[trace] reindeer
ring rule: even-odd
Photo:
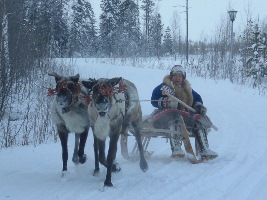
[[[127,128],[130,125],[135,129],[135,136],[138,146],[140,154],[140,169],[145,172],[148,168],[143,149],[140,132],[142,119],[142,113],[137,90],[134,84],[127,80],[120,78],[92,80],[88,81],[82,81],[82,84],[86,87],[91,90],[92,95],[91,98],[91,102],[88,106],[88,110],[89,120],[92,124],[95,141],[95,147],[96,165],[95,171],[99,171],[99,166],[97,166],[98,149],[101,155],[99,159],[101,163],[105,165],[107,168],[106,178],[104,182],[104,186],[112,187],[111,176],[112,171],[118,170],[113,162],[115,161],[117,150],[117,144],[120,134],[125,134]],[[107,159],[105,162],[104,152],[105,140],[109,135],[110,139]]]
[[[53,122],[56,124],[58,134],[61,142],[62,150],[62,158],[63,162],[62,177],[67,170],[68,150],[67,144],[68,140],[68,134],[74,131],[75,135],[75,145],[72,160],[75,164],[84,164],[86,161],[86,154],[84,154],[84,150],[88,134],[90,124],[87,112],[87,105],[81,99],[82,87],[79,81],[79,74],[72,76],[67,77],[61,76],[54,72],[47,75],[55,77],[56,84],[56,88],[48,90],[50,95],[55,94],[52,105],[51,110]]]

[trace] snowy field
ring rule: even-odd
[[[92,132],[90,131],[86,146],[87,162],[83,165],[74,165],[70,158],[68,164],[68,176],[62,180],[61,175],[62,162],[61,157],[61,143],[44,144],[37,146],[15,147],[8,149],[1,149],[0,154],[0,200],[29,200],[33,199],[44,200],[60,200],[119,199],[136,200],[140,199],[153,200],[196,200],[263,200],[267,199],[267,144],[267,122],[267,109],[266,96],[259,96],[256,91],[243,87],[233,85],[226,81],[217,81],[192,77],[188,74],[188,78],[194,89],[200,93],[208,110],[208,114],[214,124],[218,127],[219,131],[212,131],[209,135],[210,148],[220,154],[217,159],[199,164],[193,165],[186,158],[178,160],[170,157],[171,153],[169,142],[166,144],[166,139],[158,138],[152,138],[148,149],[154,152],[153,156],[148,160],[149,170],[143,173],[139,167],[139,161],[131,162],[123,159],[119,147],[117,155],[117,160],[122,168],[121,172],[113,174],[112,181],[115,187],[102,190],[106,172],[105,168],[101,166],[101,171],[98,177],[92,176],[94,165]],[[76,62],[74,71],[80,74],[82,78],[96,77],[94,78],[106,77],[110,78],[121,76],[134,82],[138,88],[140,100],[149,100],[154,87],[161,83],[163,76],[169,73],[169,70],[163,70],[147,68],[136,68],[124,66],[117,66],[104,63],[90,62],[81,59]],[[141,105],[143,114],[149,114],[154,110],[149,102],[143,101]],[[70,133],[69,142],[69,157],[71,158],[74,145],[74,135]]]

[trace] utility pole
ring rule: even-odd
[[[186,56],[187,64],[188,62],[189,49],[188,34],[188,0],[186,0],[186,6],[179,6],[182,7],[186,7],[186,10],[182,12],[186,12],[186,40],[185,38],[186,42],[185,40],[186,46],[186,53],[185,51]],[[174,7],[176,7],[175,5]]]
[[[188,64],[188,57],[189,51],[188,36],[188,0],[186,0],[186,59]]]
[[[234,38],[233,29],[233,23],[236,17],[236,15],[237,11],[236,11],[232,9],[233,10],[229,10],[228,12],[231,23],[231,37],[230,52],[230,71],[229,69],[230,73],[230,81],[233,82],[233,61],[234,63],[233,58],[233,42],[234,44],[233,36]]]

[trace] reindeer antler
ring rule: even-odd
[[[61,78],[62,77],[55,72],[51,72],[53,73],[48,73],[49,76],[51,76],[55,77],[56,82],[60,80]]]
[[[55,72],[51,72],[53,73],[48,73],[49,76],[53,76],[57,78],[58,78],[62,77]]]
[[[79,79],[80,77],[80,75],[78,74],[77,74],[74,76],[69,77],[72,79]]]

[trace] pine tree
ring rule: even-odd
[[[116,49],[116,44],[118,44],[118,35],[116,35],[116,29],[118,28],[119,14],[119,9],[120,1],[118,0],[102,0],[100,5],[103,12],[100,16],[100,37],[102,52],[103,54],[108,56],[111,57],[116,54],[117,48]]]
[[[119,37],[118,38],[118,55],[125,57],[126,56],[130,56],[137,55],[139,51],[141,33],[140,35],[139,11],[138,7],[133,0],[125,0],[119,7],[119,18],[117,26],[116,32]]]
[[[37,35],[37,41],[36,39],[37,45],[38,43],[37,49],[40,53],[40,56],[37,57],[44,57],[50,54],[50,44],[52,37],[52,15],[51,10],[52,0],[41,0],[40,2],[40,6],[38,16],[35,23],[36,24],[35,28]]]
[[[173,53],[173,43],[171,33],[171,31],[169,27],[167,27],[165,31],[163,42],[163,49],[164,53],[168,55],[172,55]]]
[[[141,8],[144,12],[143,18],[144,20],[144,28],[145,32],[144,35],[145,45],[145,49],[146,55],[151,55],[151,49],[149,47],[153,46],[150,44],[151,38],[151,34],[152,24],[151,26],[152,21],[155,4],[153,0],[142,0],[142,3]]]
[[[31,48],[37,52],[34,53],[36,58],[40,58],[49,56],[50,57],[61,57],[66,55],[67,46],[68,42],[68,23],[67,21],[65,7],[69,0],[33,0],[29,2],[29,6],[27,18],[29,26],[30,33],[34,38],[32,36],[32,41],[33,47]]]
[[[67,18],[66,14],[65,7],[68,2],[68,0],[54,0],[53,2],[53,6],[51,7],[52,19],[52,30],[51,47],[55,57],[62,57],[67,55],[67,47],[68,43],[69,33]]]
[[[82,56],[89,55],[95,55],[96,53],[96,43],[95,45],[96,39],[95,18],[93,10],[90,3],[88,1],[84,0],[76,0],[73,6],[72,5],[73,13],[73,18],[71,23],[70,40],[70,55],[71,57],[75,53],[81,54]]]
[[[257,23],[255,25],[252,30],[251,28],[250,31],[251,31],[249,35],[250,35],[249,40],[250,45],[246,48],[249,54],[248,58],[246,62],[247,66],[246,73],[247,76],[253,78],[253,87],[257,87],[261,85],[262,83],[263,78],[267,78],[267,64],[265,60],[266,45],[265,44],[265,34],[262,34]],[[250,22],[251,26],[252,22]]]
[[[162,53],[161,47],[162,45],[162,32],[163,26],[160,14],[156,14],[153,18],[152,20],[151,33],[151,43],[150,41],[151,47],[151,52],[153,52],[153,55],[157,55],[155,56],[160,57]]]
[[[244,83],[247,77],[248,66],[247,62],[248,58],[253,56],[253,52],[252,54],[248,47],[252,45],[252,39],[250,39],[254,36],[252,36],[253,22],[250,20],[248,20],[245,28],[240,37],[240,50],[242,66],[241,76],[242,78],[242,83]]]

